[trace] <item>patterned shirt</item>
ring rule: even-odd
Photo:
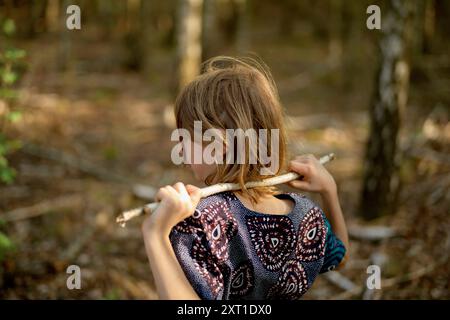
[[[224,192],[202,199],[196,209],[193,215],[176,225],[171,231],[170,239],[177,258],[187,278],[201,299],[299,299],[311,286],[318,274],[334,269],[342,261],[346,250],[343,244],[334,234],[328,221],[320,208],[313,202],[302,195],[291,193],[276,195],[280,199],[292,199],[295,203],[293,210],[285,215],[259,213],[246,208],[232,192]]]

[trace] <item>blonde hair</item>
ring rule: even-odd
[[[270,150],[270,129],[279,129],[279,148],[278,152],[279,166],[274,175],[278,174],[283,168],[286,156],[286,134],[284,126],[284,113],[279,98],[277,89],[269,69],[263,62],[259,62],[252,58],[237,58],[220,56],[209,59],[202,64],[202,73],[184,87],[179,94],[175,103],[175,114],[177,127],[187,129],[192,133],[194,129],[194,121],[201,121],[203,132],[209,129],[243,129],[268,129],[267,150]],[[246,182],[271,177],[267,175],[263,176],[259,173],[262,166],[260,160],[255,164],[250,164],[247,157],[251,152],[255,152],[256,145],[250,145],[246,138],[245,145],[246,160],[244,164],[229,163],[217,164],[217,172],[207,177],[205,183],[209,185],[224,182],[232,182],[241,184],[243,194],[247,195],[253,203],[257,202],[258,198],[267,194],[276,194],[278,190],[274,187],[267,187],[247,189],[243,186]]]

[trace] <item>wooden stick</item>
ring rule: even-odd
[[[245,184],[245,188],[264,187],[277,185],[301,178],[299,174],[292,172],[259,181],[252,181]],[[122,227],[125,227],[127,221],[131,220],[131,219],[145,214],[146,212],[151,213],[158,207],[159,203],[157,202],[152,202],[141,207],[126,211],[121,214],[116,218],[116,222]],[[235,191],[241,189],[240,185],[236,183],[222,183],[209,186],[201,189],[201,198],[207,197],[211,195],[227,191]],[[335,155],[332,153],[322,157],[319,160],[321,164],[326,164],[335,158]]]

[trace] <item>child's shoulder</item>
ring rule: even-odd
[[[288,193],[283,193],[278,195],[279,198],[290,198],[294,200],[296,209],[302,212],[307,212],[314,208],[318,209],[322,211],[319,205],[312,199],[303,194],[294,192],[286,192]]]
[[[196,211],[203,213],[209,214],[213,213],[217,211],[225,211],[229,212],[235,203],[235,208],[243,208],[240,204],[240,200],[235,196],[233,192],[228,191],[215,194],[201,199],[197,206]],[[324,218],[326,218],[321,208],[315,201],[303,194],[292,192],[286,192],[277,195],[278,198],[283,199],[290,199],[294,201],[295,205],[293,210],[300,216],[305,216],[308,212],[312,211],[316,211],[321,213]]]
[[[296,203],[296,209],[300,219],[299,222],[301,225],[306,224],[310,224],[314,222],[313,224],[323,225],[327,233],[331,230],[331,226],[329,222],[325,213],[318,203],[303,194],[291,192],[288,193],[291,197],[295,199]]]

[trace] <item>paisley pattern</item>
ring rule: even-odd
[[[197,208],[192,215],[184,220],[177,224],[174,228],[176,231],[188,234],[192,234],[202,232],[202,227],[201,223],[200,218],[202,214]]]
[[[290,260],[284,264],[277,282],[272,288],[270,288],[266,299],[270,299],[291,300],[298,299],[307,291],[308,287],[308,282],[306,272],[302,264],[297,260]]]
[[[232,273],[230,283],[230,299],[236,299],[242,297],[246,295],[253,289],[254,285],[254,273],[253,266],[250,261],[245,261],[238,266]]]
[[[228,241],[237,233],[237,224],[236,220],[232,215],[229,208],[225,202],[219,202],[208,206],[203,210],[200,218],[206,237],[210,246],[211,253],[220,261],[224,261],[228,259]]]
[[[194,262],[194,265],[201,276],[206,282],[212,292],[213,296],[217,296],[218,293],[223,289],[224,285],[224,279],[220,267],[216,262],[213,255],[209,252],[207,247],[205,241],[201,239],[196,239],[193,243],[192,248],[191,255]]]
[[[291,253],[295,243],[295,234],[294,227],[291,220],[288,217],[279,215],[281,216],[248,216],[246,219],[247,228],[256,253],[264,267],[271,271],[279,270]]]
[[[176,256],[187,278],[201,299],[298,299],[304,294],[320,272],[326,272],[339,264],[345,254],[345,248],[340,240],[332,233],[330,225],[323,213],[311,200],[296,194],[286,194],[279,197],[290,197],[296,204],[292,212],[287,215],[278,215],[258,214],[245,208],[232,193],[226,192],[202,199],[193,215],[175,226],[169,236]]]
[[[228,242],[237,232],[237,222],[231,213],[228,205],[224,202],[218,202],[207,206],[202,210],[196,209],[192,215],[175,226],[176,231],[189,234],[198,234],[207,238],[211,252],[215,257],[221,261],[228,259],[228,252],[227,248]]]
[[[323,257],[325,252],[325,244],[327,229],[324,224],[324,220],[320,208],[314,207],[309,210],[302,220],[298,233],[298,240],[296,247],[296,255],[300,261],[314,261]]]

